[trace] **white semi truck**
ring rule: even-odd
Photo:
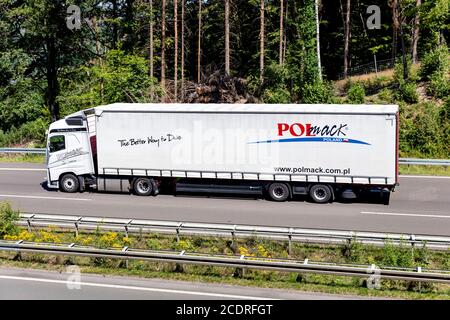
[[[316,203],[326,203],[338,198],[355,199],[362,191],[379,191],[385,203],[389,204],[389,195],[398,183],[398,105],[316,105],[284,104],[280,105],[254,104],[136,104],[118,103],[93,108],[75,113],[51,124],[48,132],[47,155],[47,186],[66,192],[80,192],[87,189],[116,192],[132,192],[140,196],[157,195],[163,183],[168,182],[175,186],[175,192],[203,192],[248,194],[265,196],[275,201],[284,201],[298,194],[307,195]]]

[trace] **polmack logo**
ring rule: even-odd
[[[286,123],[277,123],[277,133],[279,137],[291,136],[288,138],[282,138],[271,140],[267,140],[251,142],[249,143],[267,143],[300,142],[324,142],[347,143],[369,145],[369,143],[359,140],[347,138],[345,131],[349,131],[347,124],[316,126],[309,123],[305,124],[297,123],[290,124]]]

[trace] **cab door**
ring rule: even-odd
[[[62,132],[60,133],[55,133],[49,136],[47,149],[48,151],[47,163],[48,173],[48,181],[58,181],[61,175],[65,173],[72,173],[78,176],[93,173],[93,166],[86,132]]]

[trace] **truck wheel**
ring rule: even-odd
[[[325,203],[329,202],[332,196],[332,192],[330,188],[327,186],[318,184],[311,187],[309,193],[312,200],[317,203]]]
[[[152,179],[142,177],[135,180],[133,188],[136,195],[141,196],[148,196],[152,194],[153,190],[153,184],[151,180]]]
[[[281,202],[286,200],[289,196],[289,189],[287,185],[283,183],[272,183],[269,187],[268,191],[269,193],[270,198],[275,201]]]
[[[60,180],[60,190],[64,192],[70,193],[74,193],[78,191],[79,189],[79,182],[78,177],[72,174],[65,174]]]

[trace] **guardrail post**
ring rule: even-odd
[[[32,230],[31,231],[32,227],[31,224],[31,220],[33,219],[35,215],[33,214],[32,216],[27,219],[28,231],[30,234]]]
[[[125,268],[128,269],[129,267],[129,260],[127,259],[125,259]],[[128,246],[124,246],[126,247],[123,247],[121,251],[124,252],[128,251]]]
[[[81,217],[74,223],[75,227],[75,236],[78,237],[79,235],[79,223],[82,218]]]
[[[301,282],[305,280],[306,280],[306,274],[298,273],[297,275],[296,282]],[[307,265],[309,261],[309,259],[305,258],[303,264],[303,265]]]
[[[293,229],[291,228],[289,228],[288,243],[288,257],[290,258],[292,254],[292,237]]]
[[[21,250],[20,252],[20,247],[19,247],[16,254],[13,259],[14,260],[16,260],[21,261],[22,259]],[[23,241],[23,240],[20,240],[18,241],[14,244],[19,245],[24,242]]]
[[[422,272],[422,269],[419,265],[417,268],[417,272],[420,273]],[[418,284],[419,288],[419,292],[421,292],[421,283],[419,280]]]
[[[411,251],[412,261],[414,261],[414,252],[416,239],[414,234],[413,234],[411,235],[410,236]]]
[[[237,267],[235,271],[233,276],[235,277],[242,278],[245,276],[245,270],[246,268],[241,267]],[[245,255],[241,255],[239,259],[241,260],[245,260]]]
[[[184,272],[184,269],[182,264],[176,263],[174,272],[176,272],[180,273]],[[182,256],[185,254],[185,250],[182,250],[179,255]]]
[[[180,241],[180,232],[183,224],[181,221],[176,229],[176,240],[178,244]]]

